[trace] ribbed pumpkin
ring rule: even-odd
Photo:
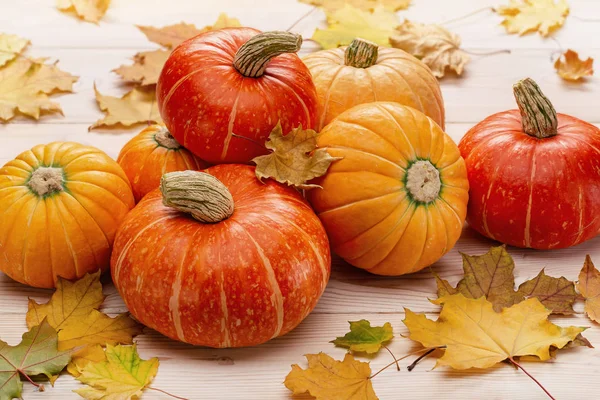
[[[187,149],[183,148],[163,125],[151,125],[143,130],[129,141],[121,150],[117,160],[129,178],[136,202],[140,201],[142,197],[159,186],[161,177],[168,172],[187,170],[201,170],[207,168],[208,164],[190,153]]]
[[[347,47],[319,51],[308,55],[303,60],[311,72],[318,93],[318,129],[321,129],[341,113],[356,105],[376,101],[391,101],[412,107],[424,113],[444,128],[445,118],[445,110],[439,83],[426,65],[416,58],[400,49],[379,47],[375,44],[361,39],[356,39]]]
[[[134,205],[134,199],[127,177],[119,165],[102,151],[92,147],[70,142],[56,142],[45,145],[39,145],[23,153],[0,169],[0,270],[19,282],[35,287],[52,288],[59,276],[68,279],[79,278],[88,273],[109,267],[110,254],[116,231],[125,216]]]
[[[325,148],[334,157],[344,157],[331,165],[327,174],[316,181],[322,188],[309,191],[308,197],[326,229],[334,251],[351,264],[376,274],[387,275],[399,275],[417,271],[435,262],[453,247],[461,233],[466,214],[468,198],[468,182],[465,164],[456,145],[434,121],[415,109],[391,102],[377,102],[357,106],[343,113],[323,129],[318,139],[318,146]]]
[[[212,167],[203,172],[190,171],[174,172],[164,175],[160,188],[147,195],[126,218],[117,235],[111,263],[113,280],[131,313],[141,322],[171,338],[193,344],[214,347],[236,347],[256,345],[288,332],[300,323],[315,306],[329,279],[331,258],[327,236],[319,220],[305,200],[293,189],[270,180],[262,183],[256,179],[253,166],[227,164]]]

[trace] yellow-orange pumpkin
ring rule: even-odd
[[[392,101],[415,108],[430,117],[444,129],[445,111],[439,83],[426,65],[416,58],[400,49],[378,47],[377,45],[361,39],[356,39],[347,47],[319,51],[306,56],[303,60],[311,72],[318,93],[318,131],[341,113],[356,105],[376,101]]]
[[[116,231],[124,217],[134,205],[134,199],[127,177],[119,165],[103,152],[95,148],[71,142],[55,142],[45,145],[39,145],[23,153],[0,169],[0,270],[19,282],[36,287],[53,288],[58,276],[68,279],[78,279],[87,273],[108,268],[111,251]]]
[[[183,147],[179,143],[163,125],[151,125],[143,130],[129,141],[120,151],[117,161],[123,169],[128,177],[131,184],[136,203],[140,201],[145,195],[159,186],[160,180],[165,173],[186,170],[201,170],[207,168],[208,164],[195,156]]]
[[[318,138],[318,146],[325,148],[332,156],[344,158],[333,163],[326,175],[316,181],[323,188],[311,190],[307,196],[325,227],[334,251],[352,265],[383,275],[399,275],[417,271],[435,262],[453,247],[460,235],[466,215],[469,187],[465,164],[455,143],[436,123],[419,111],[392,102],[377,102],[357,106],[343,113],[324,129]]]

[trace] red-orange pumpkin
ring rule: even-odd
[[[174,50],[162,70],[157,87],[157,100],[160,113],[166,125],[175,138],[196,155],[210,163],[247,163],[255,157],[266,153],[264,142],[279,120],[285,133],[301,125],[305,128],[314,128],[316,123],[317,95],[309,70],[295,53],[300,47],[302,40],[299,35],[286,32],[261,32],[251,28],[228,28],[207,32],[186,41]]]
[[[520,110],[512,110],[492,115],[471,129],[460,142],[459,147],[466,162],[470,187],[470,201],[468,207],[467,220],[471,227],[487,237],[514,246],[539,249],[562,248],[575,245],[596,236],[600,229],[600,130],[591,124],[565,114],[557,114],[550,102],[530,78],[516,84],[514,88],[516,99]]]
[[[168,172],[187,170],[201,170],[208,167],[208,163],[196,157],[178,143],[163,125],[151,125],[132,138],[120,151],[117,161],[129,178],[136,202],[140,201],[146,194],[158,187],[162,176]]]
[[[131,313],[144,324],[174,339],[197,345],[216,347],[235,347],[256,345],[288,332],[300,323],[315,306],[325,287],[330,275],[330,253],[328,239],[321,223],[308,204],[295,190],[272,181],[261,183],[256,179],[253,166],[229,165],[214,166],[204,172],[188,171],[167,173],[161,182],[161,187],[147,195],[128,215],[118,231],[111,263],[113,280]]]

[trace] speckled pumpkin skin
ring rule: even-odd
[[[242,45],[261,31],[249,28],[226,28],[204,33],[186,41],[176,48],[167,61],[158,80],[157,91],[157,100],[161,116],[174,137],[194,154],[212,164],[227,163],[247,163],[255,157],[266,153],[264,142],[279,120],[285,133],[301,125],[305,128],[314,128],[316,124],[317,100],[316,90],[309,71],[296,54],[283,54],[272,59],[268,65],[265,74],[258,78],[246,78],[233,67],[234,55]]]
[[[144,324],[174,339],[193,344],[219,348],[257,345],[284,334],[296,327],[314,308],[329,279],[331,262],[329,244],[324,228],[308,204],[295,190],[270,180],[263,184],[256,179],[253,167],[240,165],[219,165],[205,170],[226,185],[234,198],[235,212],[230,218],[215,224],[202,224],[186,214],[163,205],[159,189],[147,195],[128,216],[118,232],[111,262],[113,280],[131,313]]]

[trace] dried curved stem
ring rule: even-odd
[[[186,398],[177,396],[160,389],[148,386],[147,389],[157,391],[174,398],[176,399],[183,400],[189,400]]]
[[[494,11],[494,9],[495,8],[487,6],[489,7],[484,7],[471,12],[465,15],[458,17],[439,23],[439,25],[443,25],[459,21],[467,18],[480,13],[484,11]]]
[[[513,365],[519,369],[520,369],[530,378],[543,390],[550,399],[555,400],[556,400],[542,384],[526,370],[518,363],[513,359],[509,357],[509,360]]]

